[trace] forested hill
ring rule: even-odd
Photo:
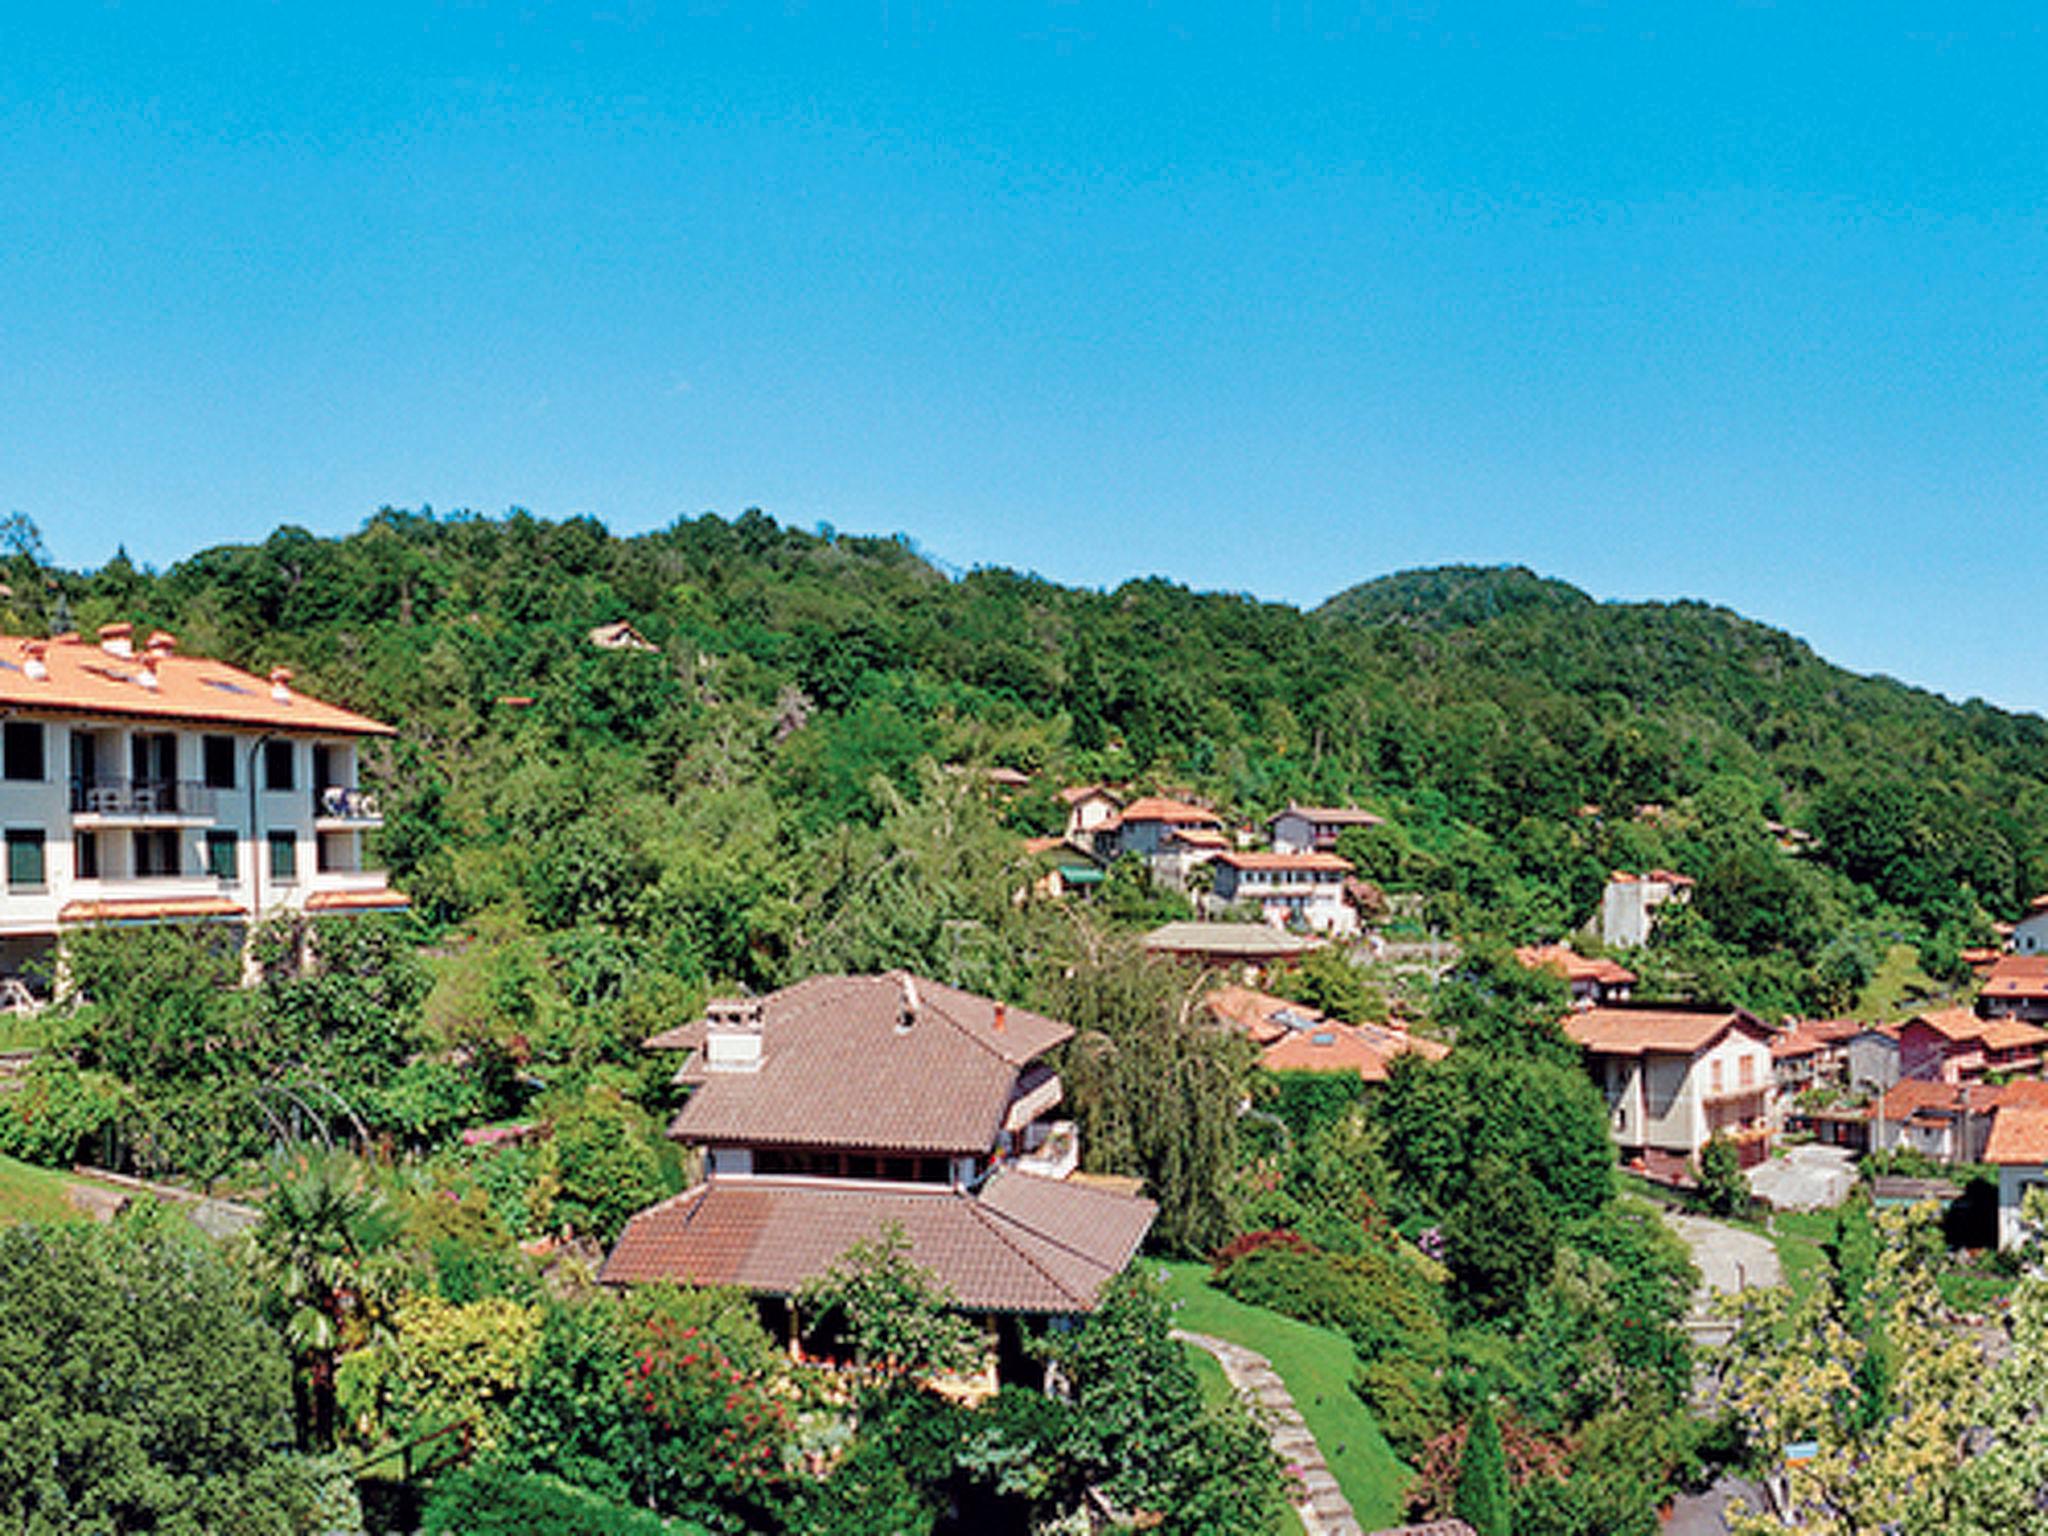
[[[810,964],[888,959],[1007,881],[990,872],[978,894],[902,897],[899,934],[844,906],[875,840],[935,800],[946,764],[1018,766],[1040,775],[999,831],[1049,828],[1056,783],[1092,778],[1190,789],[1249,819],[1292,800],[1367,802],[1395,826],[1352,852],[1379,882],[1429,894],[1447,922],[1518,938],[1558,934],[1585,919],[1608,868],[1672,864],[1704,881],[1693,974],[1723,963],[1737,988],[1785,991],[1824,962],[1851,974],[1886,933],[1922,938],[1931,963],[2048,884],[2048,726],[1840,670],[1789,636],[1699,603],[1608,605],[1522,570],[1412,572],[1351,589],[1313,613],[1146,579],[1094,593],[993,569],[949,580],[902,542],[799,532],[755,512],[619,539],[594,522],[383,513],[345,539],[282,529],[259,546],[213,548],[156,574],[117,560],[94,573],[10,571],[14,628],[127,619],[252,666],[292,664],[308,687],[399,723],[385,856],[430,912],[452,918],[505,910],[545,929],[653,933],[698,972],[763,980]],[[589,629],[629,619],[654,652],[598,650]],[[1819,841],[1797,857],[1763,834],[1768,821],[1810,830]]]

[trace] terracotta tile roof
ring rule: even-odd
[[[1790,1059],[1815,1054],[1829,1046],[1842,1045],[1855,1035],[1862,1032],[1863,1026],[1855,1020],[1838,1019],[1834,1020],[1801,1020],[1773,1037],[1771,1047],[1773,1056],[1780,1059]]]
[[[1878,1102],[1878,1115],[1885,1120],[1902,1121],[1917,1118],[1927,1119],[1951,1116],[1959,1111],[1961,1102],[1960,1086],[1945,1082],[1905,1079],[1887,1089]]]
[[[1953,1044],[1977,1044],[1993,1049],[2008,1050],[2048,1044],[2048,1030],[2022,1021],[2006,1018],[1982,1018],[1969,1009],[1958,1007],[1918,1014],[1906,1021],[1902,1028],[1920,1024]]]
[[[1220,1021],[1246,1034],[1257,1043],[1264,1045],[1283,1038],[1296,1028],[1320,1024],[1326,1016],[1307,1005],[1240,985],[1226,984],[1215,988],[1203,998],[1204,1007]]]
[[[66,903],[57,914],[59,923],[88,922],[118,922],[126,920],[157,920],[183,918],[247,918],[247,909],[226,898],[212,897],[181,897],[96,900],[77,900]]]
[[[2048,998],[2048,955],[2003,955],[1994,964],[1979,993],[1982,998],[1994,1000],[2033,1000]]]
[[[1087,1185],[1000,1169],[976,1195],[954,1187],[865,1184],[848,1180],[729,1178],[699,1186],[632,1217],[599,1274],[605,1284],[631,1284],[662,1280],[736,1285],[758,1293],[789,1296],[823,1273],[855,1243],[876,1238],[890,1224],[903,1229],[915,1261],[932,1272],[962,1309],[1061,1314],[1091,1311],[1102,1285],[1129,1264],[1157,1212],[1152,1202]]]
[[[1031,775],[1020,770],[1004,766],[997,766],[986,770],[985,777],[988,782],[998,786],[1016,788],[1028,787],[1032,781]]]
[[[1637,975],[1612,959],[1581,956],[1565,944],[1518,947],[1514,952],[1516,959],[1529,970],[1548,969],[1562,974],[1567,981],[1591,981],[1604,985],[1632,985],[1638,980]]]
[[[1350,862],[1334,854],[1322,853],[1290,853],[1230,851],[1218,855],[1215,862],[1250,871],[1303,871],[1349,873],[1354,867]]]
[[[1982,1036],[1983,1042],[1987,1047],[1996,1050],[2021,1050],[2048,1045],[2048,1031],[2034,1024],[2015,1019],[2000,1019],[1990,1021]]]
[[[1219,830],[1205,828],[1177,828],[1170,834],[1172,840],[1194,847],[1227,849],[1231,846],[1228,837]]]
[[[641,1049],[648,1051],[694,1050],[701,1048],[704,1042],[707,1025],[706,1019],[700,1018],[659,1032],[641,1041]]]
[[[1133,821],[1155,821],[1179,824],[1222,825],[1222,818],[1213,811],[1188,802],[1162,797],[1147,796],[1129,803],[1122,808],[1122,821],[1127,824]]]
[[[2001,1107],[1995,1114],[1984,1154],[1984,1161],[1996,1165],[2048,1165],[2048,1107]]]
[[[1731,1029],[1739,1029],[1759,1039],[1769,1039],[1769,1028],[1743,1009],[1662,1005],[1608,1004],[1577,1012],[1563,1023],[1567,1036],[1586,1049],[1610,1055],[1638,1055],[1646,1053],[1691,1054],[1708,1047]]]
[[[1321,807],[1290,804],[1285,810],[1275,813],[1265,821],[1268,826],[1288,815],[1298,816],[1317,824],[1345,826],[1373,826],[1383,824],[1383,817],[1358,807]]]
[[[686,1142],[872,1148],[879,1150],[986,1154],[993,1146],[1024,1066],[1073,1035],[1071,1026],[919,977],[889,975],[814,977],[762,998],[762,1060],[757,1071],[709,1073],[670,1126],[670,1135]],[[902,1029],[909,984],[917,1002],[912,1024]]]
[[[329,892],[314,893],[306,900],[305,909],[309,912],[331,912],[404,909],[410,906],[409,898],[397,891],[386,888],[378,890]]]
[[[1096,784],[1063,787],[1059,792],[1059,798],[1065,803],[1070,806],[1093,796],[1100,796],[1110,800],[1114,803],[1121,803],[1119,795],[1104,786]]]
[[[0,634],[0,709],[190,721],[341,735],[393,735],[392,727],[285,687],[289,703],[274,699],[272,682],[217,660],[169,652],[122,657],[75,636],[48,642]],[[30,677],[31,645],[38,649],[47,677]],[[156,686],[146,687],[142,679],[153,672]]]
[[[1327,1019],[1310,1028],[1293,1031],[1265,1048],[1259,1061],[1267,1070],[1354,1073],[1369,1082],[1386,1081],[1390,1062],[1398,1055],[1412,1052],[1430,1060],[1440,1060],[1449,1050],[1441,1043],[1380,1026],[1356,1026]]]
[[[1036,856],[1062,846],[1065,840],[1062,836],[1047,836],[1045,837],[1030,837],[1022,840],[1025,852],[1029,855]]]

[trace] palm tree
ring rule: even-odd
[[[335,1366],[340,1353],[375,1323],[382,1289],[377,1258],[397,1234],[399,1220],[353,1159],[333,1152],[306,1153],[279,1161],[273,1190],[252,1235],[255,1269],[295,1362],[294,1397],[299,1444],[306,1450],[331,1450],[335,1437]]]

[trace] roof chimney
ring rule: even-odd
[[[24,672],[29,679],[39,681],[47,680],[49,675],[47,663],[44,659],[48,648],[47,642],[40,640],[29,640],[24,647],[25,657]]]
[[[289,685],[293,675],[289,668],[280,667],[273,670],[269,675],[271,686],[271,696],[274,702],[283,705],[288,705],[294,701]]]
[[[907,1032],[914,1026],[921,1005],[915,979],[907,973],[897,973],[902,994],[900,1015],[897,1026],[898,1032]]]
[[[134,625],[123,622],[101,625],[98,631],[99,640],[103,650],[116,657],[127,658],[133,655],[132,637]]]
[[[764,1030],[763,1006],[759,1000],[742,998],[712,999],[706,1006],[704,1061],[706,1070],[713,1072],[756,1072],[761,1065]]]
[[[173,654],[178,646],[175,637],[166,631],[158,629],[151,632],[146,643],[148,651],[165,655]]]
[[[1006,1003],[999,1001],[994,1004],[993,1017],[993,1031],[1000,1033],[1006,1029]]]
[[[153,691],[161,687],[157,670],[162,654],[152,649],[142,657],[135,679],[139,686]]]

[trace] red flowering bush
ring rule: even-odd
[[[1312,1246],[1292,1230],[1280,1228],[1246,1233],[1236,1237],[1215,1252],[1211,1257],[1212,1279],[1220,1281],[1229,1269],[1242,1258],[1269,1248],[1283,1248],[1295,1251],[1308,1251]]]
[[[661,1466],[659,1502],[672,1513],[702,1515],[707,1505],[724,1510],[770,1508],[787,1478],[782,1449],[791,1440],[791,1410],[767,1380],[742,1368],[718,1342],[699,1327],[657,1314],[644,1320],[625,1383],[628,1399],[653,1423],[655,1453]]]

